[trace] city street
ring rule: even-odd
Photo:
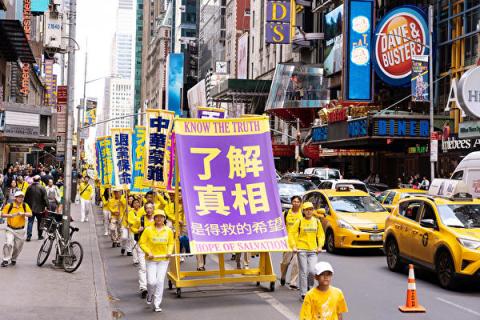
[[[403,314],[398,311],[398,306],[405,303],[407,283],[407,273],[392,273],[387,268],[385,258],[380,251],[350,251],[332,256],[327,253],[321,254],[320,259],[328,261],[335,267],[334,285],[342,289],[345,295],[350,310],[345,319],[430,319],[434,320],[451,319],[473,320],[480,318],[480,285],[467,282],[461,292],[453,292],[442,289],[437,283],[434,274],[416,269],[419,302],[427,309],[427,314]],[[182,289],[182,299],[177,298],[174,290],[165,290],[161,318],[174,320],[193,319],[266,319],[270,320],[297,319],[301,305],[298,292],[282,286],[277,282],[276,292],[271,292],[266,288],[268,283],[256,288],[255,283],[249,284],[232,285]],[[131,257],[121,256],[119,248],[112,249],[110,240],[103,235],[103,224],[97,215],[97,234],[100,244],[100,249],[104,264],[108,290],[114,313],[119,319],[156,319],[160,318],[138,295],[137,269],[133,266]],[[191,257],[181,266],[190,270],[195,270],[195,259]],[[206,270],[216,267],[216,257],[211,255],[207,259]],[[276,274],[279,275],[280,254],[272,254]],[[225,255],[230,268],[235,268],[234,262],[229,260],[230,255]],[[251,266],[256,266],[257,258],[251,262]]]

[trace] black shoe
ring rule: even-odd
[[[1,263],[1,267],[7,267],[8,265],[8,261],[4,261]]]
[[[28,242],[32,241],[31,240],[31,237],[27,237],[26,240]]]
[[[132,252],[127,252],[127,256],[133,256]]]
[[[115,248],[116,247],[116,243],[113,242],[112,244],[112,248]]]
[[[43,236],[39,236],[38,239],[39,240],[43,240],[45,238]]]
[[[300,297],[301,301],[304,301],[305,295],[301,295],[301,299]]]
[[[11,260],[11,265],[14,266],[16,265],[16,261],[15,260]]]
[[[234,261],[235,259],[236,261],[236,255],[234,254],[232,255],[230,260]]]
[[[148,294],[147,290],[141,290],[141,298],[144,299],[147,297],[147,292]]]
[[[286,280],[284,279],[280,279],[281,286],[285,286]]]
[[[125,249],[122,248],[121,250],[121,254],[124,255],[125,253]]]
[[[119,243],[116,244],[117,247],[121,247],[121,244]]]

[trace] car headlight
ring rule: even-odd
[[[475,250],[480,248],[480,241],[473,240],[469,239],[461,238],[457,238],[457,239],[461,244],[463,246],[466,248]]]
[[[348,223],[345,221],[340,219],[337,223],[340,228],[348,229],[350,230],[354,230],[353,226]]]

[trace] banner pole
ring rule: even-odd
[[[180,234],[179,211],[179,179],[175,179],[175,194],[174,199],[175,221],[175,231],[176,253],[180,253],[180,245],[179,238]],[[178,167],[178,158],[176,154],[176,147],[171,151],[175,153],[174,159],[175,163],[175,174],[179,174]]]

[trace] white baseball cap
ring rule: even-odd
[[[24,194],[22,191],[16,191],[14,195],[14,197],[17,197],[22,196],[23,198]]]
[[[334,273],[333,268],[330,263],[322,261],[320,262],[318,262],[315,266],[315,273],[316,275],[320,275],[322,273],[326,271],[328,271],[332,272],[332,274]]]

